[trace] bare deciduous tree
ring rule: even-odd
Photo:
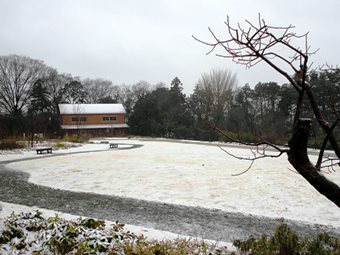
[[[136,101],[142,98],[147,94],[151,92],[153,89],[150,83],[147,82],[142,80],[142,81],[137,82],[136,84],[132,85],[131,90],[132,93]]]
[[[14,55],[10,55],[8,56],[0,56],[0,107],[4,109],[8,113],[13,115],[17,115],[22,113],[26,109],[28,105],[30,96],[34,83],[39,79],[44,77],[48,68],[42,61],[29,58],[29,57]]]
[[[77,77],[75,77],[75,78],[65,85],[63,91],[63,102],[66,103],[74,104],[85,103],[87,98],[88,93],[85,89],[83,84],[81,83],[79,78]]]
[[[227,108],[229,102],[231,102],[233,89],[234,90],[237,85],[236,75],[229,70],[225,69],[213,69],[208,73],[203,73],[197,85],[196,92],[200,93],[204,102],[203,106],[207,107],[202,112],[213,122],[216,126],[223,117]]]
[[[51,104],[52,110],[52,112],[59,115],[59,109],[58,104],[60,104],[63,100],[64,95],[63,94],[65,85],[69,83],[73,80],[71,74],[58,74],[57,70],[51,68],[48,72],[46,79],[44,80],[44,84],[48,93],[47,94],[49,100]]]
[[[108,80],[98,79],[92,79],[86,78],[88,79],[83,80],[82,84],[83,82],[84,87],[88,93],[87,94],[87,102],[90,103],[98,103],[100,99],[102,99],[106,97],[111,97],[113,92],[113,89],[112,82]]]
[[[340,187],[335,183],[326,178],[321,171],[323,167],[331,167],[335,165],[339,165],[340,153],[340,148],[334,133],[335,127],[339,125],[340,119],[339,113],[336,109],[332,110],[333,118],[328,120],[321,112],[312,88],[308,82],[309,57],[316,52],[311,51],[310,47],[307,40],[308,33],[301,35],[296,34],[293,30],[293,26],[282,27],[268,26],[259,14],[258,22],[254,23],[247,21],[247,26],[245,29],[239,24],[235,27],[230,24],[229,17],[225,23],[229,38],[221,39],[209,28],[210,33],[215,41],[209,42],[203,41],[194,37],[198,41],[210,47],[208,54],[219,48],[223,49],[223,54],[215,54],[218,56],[232,59],[236,63],[251,67],[262,62],[267,64],[280,74],[285,77],[298,94],[291,137],[288,149],[282,149],[272,144],[262,141],[255,145],[265,144],[278,150],[276,157],[286,153],[291,164],[297,171],[301,175],[319,192],[340,207]],[[307,151],[307,144],[313,122],[311,118],[303,118],[302,113],[303,98],[306,98],[317,122],[323,130],[325,135],[323,143],[316,164],[311,163]],[[334,158],[324,158],[324,150],[328,142],[329,142],[335,154]],[[271,156],[261,152],[259,156],[254,154],[254,160],[261,157]],[[220,132],[228,137],[228,133],[216,128]],[[301,40],[303,46],[299,47],[294,43],[301,44]]]

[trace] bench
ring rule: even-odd
[[[118,148],[118,144],[112,143],[109,144],[110,148]]]
[[[48,148],[40,148],[36,149],[37,154],[41,154],[46,151],[47,154],[52,153],[52,148],[50,147]]]

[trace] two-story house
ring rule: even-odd
[[[60,118],[60,122],[64,135],[70,136],[80,134],[84,134],[92,136],[127,136],[129,127],[126,123],[126,112],[122,104],[59,104]]]

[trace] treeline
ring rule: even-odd
[[[280,85],[275,82],[259,82],[253,88],[247,84],[242,87],[237,87],[236,77],[230,71],[222,70],[214,70],[203,74],[191,95],[187,97],[182,92],[182,85],[177,77],[171,83],[170,89],[163,87],[156,88],[152,91],[147,93],[137,101],[129,117],[129,123],[133,134],[161,137],[168,137],[180,139],[214,140],[225,140],[224,136],[214,130],[215,126],[237,140],[252,142],[264,140],[279,144],[287,144],[293,127],[293,121],[298,95],[293,87],[286,84]],[[333,121],[339,118],[340,111],[340,70],[315,71],[310,73],[308,80],[317,96],[316,100],[324,116]],[[315,146],[319,147],[324,138],[320,129],[315,125],[311,140]],[[302,110],[301,116],[314,119],[313,113],[307,99]]]
[[[59,74],[56,69],[47,66],[41,61],[22,56],[0,56],[0,136],[19,136],[26,132],[43,133],[49,136],[60,136],[58,103],[122,103],[126,110],[131,134],[135,135],[184,139],[211,140],[223,140],[223,136],[213,130],[214,125],[228,131],[229,135],[248,141],[263,139],[278,143],[286,143],[292,127],[294,110],[296,110],[297,94],[291,86],[286,84],[280,85],[274,82],[260,82],[254,86],[246,85],[238,88],[236,77],[229,70],[215,70],[202,74],[198,81],[193,93],[188,96],[183,93],[183,85],[178,77],[173,78],[169,87],[163,83],[153,84],[143,81],[130,85],[114,85],[110,80],[96,79],[83,79],[67,74]],[[340,99],[340,72],[338,68],[333,70],[315,71],[309,74],[308,81],[312,86],[317,96],[317,101],[324,114],[332,119],[338,119]],[[314,117],[308,106],[303,109],[303,117]],[[319,130],[314,129],[313,135],[317,141]]]
[[[131,85],[114,85],[110,80],[100,79],[81,78],[70,74],[60,73],[55,69],[46,65],[41,61],[24,56],[12,55],[7,56],[0,56],[0,137],[15,136],[20,136],[31,133],[42,133],[48,136],[60,136],[61,132],[59,122],[59,113],[58,104],[63,103],[123,103],[129,115],[136,101],[147,93],[153,90],[153,87],[165,86],[161,84],[152,85],[144,81],[139,82]]]

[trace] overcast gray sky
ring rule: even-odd
[[[20,0],[0,0],[0,55],[19,54],[42,60],[48,65],[54,67],[61,73],[67,73],[84,78],[102,78],[111,80],[115,84],[132,84],[144,79],[152,84],[162,81],[169,85],[172,79],[177,76],[183,83],[185,93],[189,95],[203,72],[208,72],[213,68],[226,68],[236,73],[240,87],[247,83],[252,86],[261,81],[276,81],[281,84],[285,81],[263,64],[251,69],[246,69],[228,60],[205,54],[209,49],[192,39],[192,35],[205,39],[210,39],[207,28],[211,27],[216,31],[222,32],[224,28],[223,24],[228,14],[233,24],[247,20],[256,21],[258,13],[270,24],[283,26],[293,24],[299,33],[310,31],[309,42],[314,49],[320,48],[319,52],[311,59],[315,66],[327,63],[335,65],[340,63],[339,53],[340,39],[339,29],[340,19],[340,0],[287,0],[283,1],[257,0],[143,0]]]

